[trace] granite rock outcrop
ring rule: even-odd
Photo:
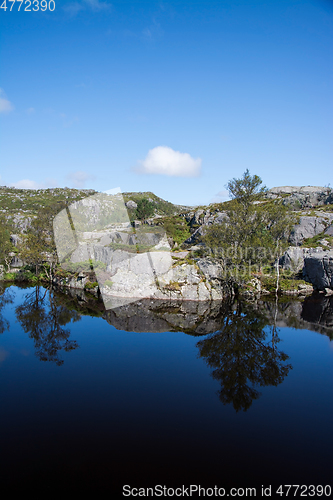
[[[328,187],[314,186],[282,186],[278,187],[274,187],[267,192],[267,198],[271,199],[275,199],[279,197],[283,197],[284,203],[293,205],[302,209],[315,207],[333,203],[333,189]]]
[[[317,252],[306,255],[304,259],[304,266],[303,273],[306,278],[312,283],[317,290],[321,291],[325,291],[325,289],[333,289],[333,250],[325,251],[317,249],[316,248]]]
[[[312,216],[305,215],[300,217],[299,223],[295,225],[291,233],[289,238],[289,242],[293,245],[297,246],[303,243],[304,239],[311,238],[321,233],[325,232],[332,223],[333,219],[333,214],[328,212],[321,213],[317,212],[316,215]]]
[[[283,269],[296,273],[302,272],[304,278],[312,284],[314,288],[320,291],[325,291],[325,289],[333,289],[333,250],[325,250],[321,247],[313,248],[289,247],[280,259],[279,262]]]

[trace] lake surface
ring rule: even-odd
[[[115,498],[122,498],[123,485],[140,488],[160,485],[174,488],[193,484],[205,487],[256,487],[259,498],[261,486],[292,484],[332,486],[333,425],[333,299],[318,295],[301,301],[264,301],[217,304],[176,304],[142,301],[105,313],[102,302],[91,296],[73,292],[61,293],[40,288],[9,287],[0,289],[0,396],[1,490],[50,494],[55,491],[109,493]]]

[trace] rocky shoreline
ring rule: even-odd
[[[136,332],[150,332],[183,331],[191,335],[205,335],[221,329],[221,318],[237,307],[238,300],[234,298],[221,301],[200,302],[196,301],[154,300],[146,299],[137,301],[112,310],[105,310],[102,301],[88,294],[83,290],[68,288],[56,287],[64,300],[74,301],[78,310],[86,309],[88,314],[94,311],[118,330]],[[268,296],[260,297],[255,297],[250,302],[250,307],[264,312],[270,323],[280,327],[295,327],[315,331],[326,335],[333,328],[333,296],[329,297],[316,292],[309,296],[303,296],[299,298],[290,297],[288,301],[282,299],[278,301]]]

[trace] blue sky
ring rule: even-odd
[[[232,178],[241,176],[246,169],[260,176],[268,187],[283,185],[332,185],[333,133],[332,78],[333,1],[325,0],[289,0],[149,1],[55,0],[55,11],[18,12],[18,1],[11,9],[0,9],[0,184],[33,187],[67,186],[93,188],[101,191],[119,186],[122,191],[152,191],[171,202],[191,205],[209,203],[223,198],[226,182]]]

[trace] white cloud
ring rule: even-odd
[[[117,188],[113,188],[108,190],[103,191],[103,193],[107,194],[114,195],[121,193],[121,188],[119,187],[115,187]]]
[[[23,179],[19,181],[11,184],[9,185],[11,186],[20,189],[45,189],[51,187],[57,187],[58,185],[57,181],[53,179],[47,179],[43,182],[40,183],[33,180],[27,179]]]
[[[221,191],[220,191],[215,195],[211,201],[211,203],[221,203],[230,199],[229,193],[227,190],[223,190]]]
[[[85,185],[87,181],[94,180],[95,176],[82,171],[77,171],[67,175],[67,179],[71,181],[75,188],[84,188]]]
[[[7,98],[4,91],[0,87],[0,113],[8,113],[14,109],[13,105],[11,103]]]
[[[155,174],[182,177],[195,177],[200,175],[201,166],[202,160],[199,158],[194,159],[187,153],[182,153],[166,146],[159,146],[149,150],[149,151],[145,159],[139,162],[140,166],[137,170],[138,173],[149,174]]]
[[[34,114],[35,112],[35,108],[31,107],[27,109],[26,112],[28,115]]]
[[[28,179],[24,179],[12,184],[12,186],[17,188],[24,189],[38,189],[40,186],[40,184],[35,181]]]

